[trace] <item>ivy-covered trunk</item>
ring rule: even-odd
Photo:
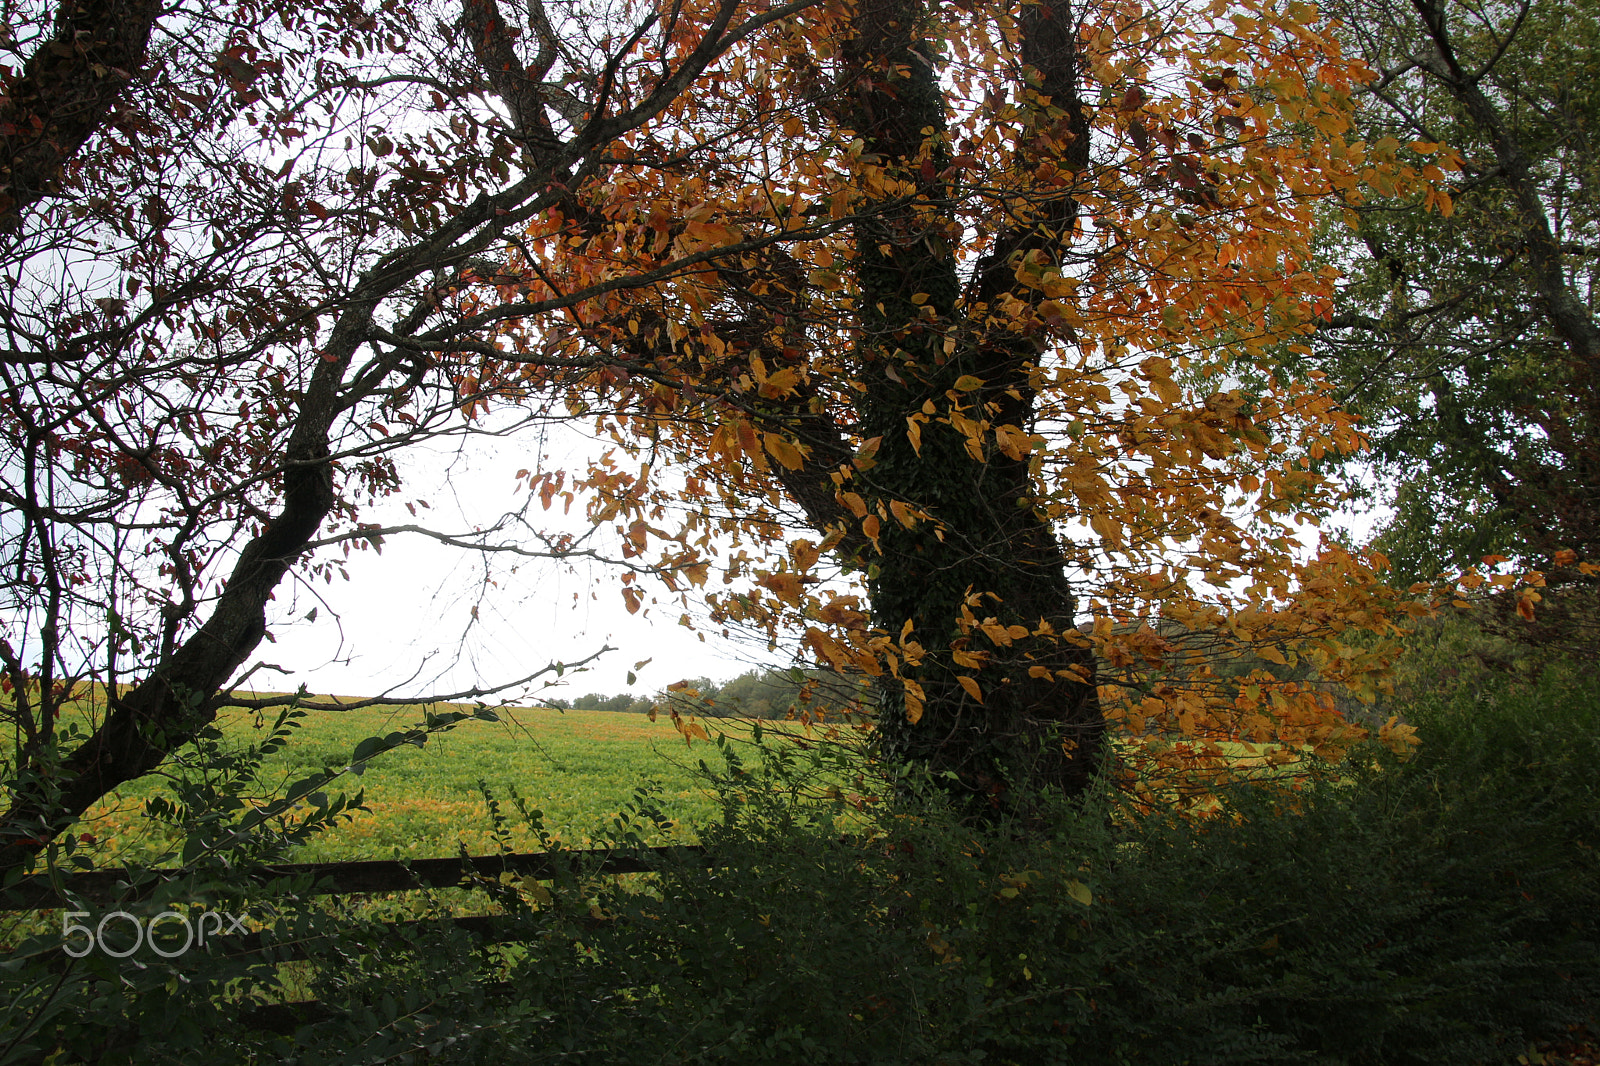
[[[883,186],[900,192],[862,212],[855,231],[863,392],[858,403],[861,436],[881,439],[874,463],[856,479],[869,511],[896,501],[926,513],[929,520],[882,522],[875,550],[865,548],[873,623],[894,635],[909,631],[925,652],[920,664],[902,671],[912,688],[887,673],[878,680],[879,732],[886,755],[923,766],[956,788],[992,798],[1021,783],[1082,793],[1096,774],[1104,742],[1104,722],[1096,695],[1093,654],[1075,628],[1076,604],[1055,532],[1042,516],[1026,445],[1002,447],[994,428],[1032,426],[1035,374],[1044,344],[1029,312],[1037,296],[1015,280],[1023,258],[1058,260],[1075,221],[1076,205],[1069,194],[1030,204],[1031,219],[1013,215],[994,250],[963,278],[955,253],[962,223],[952,214],[951,159],[934,27],[938,12],[915,0],[866,0],[844,54],[847,80],[839,121],[863,141],[863,160],[882,167]],[[1058,142],[1069,137],[1086,160],[1087,127],[1077,103],[1075,31],[1068,9],[1033,6],[1022,14],[1023,60],[1036,70],[1046,102],[1034,102],[1035,133],[1047,126]]]

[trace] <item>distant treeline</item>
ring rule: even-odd
[[[559,709],[591,710],[613,712],[646,713],[653,707],[664,713],[675,708],[681,714],[769,719],[780,719],[809,710],[840,711],[862,700],[865,686],[858,686],[826,670],[783,669],[751,670],[721,685],[708,678],[688,679],[683,687],[660,691],[652,698],[641,698],[627,693],[611,696],[593,692],[569,701],[562,699],[545,700],[547,705]]]

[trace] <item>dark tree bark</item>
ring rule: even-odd
[[[895,634],[909,623],[927,658],[904,674],[923,689],[922,715],[913,722],[902,683],[888,674],[878,680],[879,731],[886,754],[956,778],[961,790],[993,796],[1021,783],[1081,794],[1094,779],[1102,754],[1105,726],[1096,697],[1094,656],[1075,640],[1075,602],[1055,532],[1035,509],[1036,489],[1026,460],[1009,457],[988,441],[976,457],[967,436],[949,424],[931,419],[921,427],[920,448],[907,435],[907,421],[930,403],[942,410],[958,395],[971,418],[1026,427],[1033,421],[1030,370],[1043,351],[1043,338],[1002,327],[973,328],[1008,295],[1029,304],[1038,298],[1014,280],[1018,257],[1034,252],[1059,265],[1078,207],[1068,194],[1030,205],[1034,218],[1003,236],[963,292],[954,250],[957,222],[941,209],[949,193],[938,178],[950,161],[928,7],[904,0],[876,0],[861,7],[845,56],[848,85],[840,118],[893,175],[916,183],[917,195],[864,214],[856,229],[862,367],[867,391],[858,404],[861,437],[883,439],[872,466],[859,477],[870,508],[877,499],[909,500],[934,518],[911,528],[884,522],[879,552],[864,551],[874,625]],[[1048,104],[1037,107],[1032,135],[1069,139],[1080,167],[1087,159],[1087,122],[1077,98],[1076,30],[1068,7],[1035,5],[1022,9],[1023,62],[1038,71]],[[1002,647],[969,624],[972,617],[1030,633]],[[982,387],[962,393],[956,384],[964,375],[983,380]],[[981,701],[958,680],[965,674],[981,685]],[[964,655],[983,660],[981,671],[958,661]],[[1017,166],[1029,165],[1025,147]]]
[[[16,230],[27,207],[57,190],[62,170],[104,122],[130,82],[143,67],[151,33],[164,6],[152,0],[64,0],[58,10],[54,37],[35,51],[19,75],[0,86],[0,232]]]

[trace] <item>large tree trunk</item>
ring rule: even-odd
[[[886,755],[921,765],[963,790],[992,797],[1022,783],[1082,793],[1094,779],[1103,749],[1105,728],[1094,685],[1094,657],[1074,628],[1076,606],[1055,532],[1036,509],[1037,491],[1026,458],[1009,457],[988,438],[977,451],[967,435],[935,416],[920,425],[920,443],[908,435],[908,420],[932,406],[941,414],[958,401],[970,419],[1029,427],[1034,396],[1028,375],[1044,344],[1023,324],[1012,331],[985,321],[1003,294],[1031,299],[1014,281],[1015,256],[1037,251],[1051,256],[1071,234],[1076,205],[1068,196],[1035,206],[1036,222],[1002,236],[963,296],[953,246],[959,223],[939,207],[949,194],[937,176],[948,166],[943,97],[928,29],[930,12],[914,0],[870,0],[861,7],[845,59],[853,80],[840,117],[896,177],[917,183],[918,197],[863,213],[856,234],[864,395],[859,404],[862,436],[883,438],[873,466],[859,477],[864,496],[911,502],[934,518],[908,528],[892,520],[881,525],[881,558],[866,549],[873,622],[896,634],[908,623],[927,653],[921,665],[904,671],[925,694],[920,716],[908,712],[905,686],[887,674],[878,683],[880,737]],[[1055,106],[1038,108],[1040,122],[1053,115],[1055,136],[1080,137],[1076,150],[1087,151],[1087,130],[1075,96],[1075,31],[1066,10],[1034,6],[1023,9],[1024,59],[1039,72]],[[999,643],[970,624],[973,618],[1029,635]],[[983,380],[976,390],[955,391],[963,375]],[[959,680],[965,674],[978,683],[981,700]]]

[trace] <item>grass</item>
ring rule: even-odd
[[[698,739],[690,747],[665,717],[652,723],[645,715],[539,709],[501,710],[502,723],[472,721],[430,738],[422,748],[406,746],[373,759],[361,776],[345,775],[334,787],[351,794],[363,789],[369,811],[358,812],[351,822],[294,852],[295,861],[337,861],[374,858],[452,856],[464,845],[474,855],[496,850],[480,780],[487,785],[509,815],[516,850],[538,850],[537,842],[508,801],[511,788],[543,813],[547,832],[569,846],[586,847],[643,786],[655,789],[655,801],[676,826],[651,843],[691,841],[695,824],[713,816],[714,804],[692,771],[711,747]],[[288,746],[266,760],[259,780],[263,795],[328,766],[344,766],[361,739],[406,728],[419,716],[413,708],[378,707],[346,712],[308,712]],[[117,790],[92,809],[75,831],[92,833],[103,844],[102,865],[149,857],[163,849],[163,827],[143,817],[144,800],[164,791],[164,780],[154,775]],[[243,745],[266,735],[253,712],[225,711],[218,719],[227,742]],[[746,735],[749,726],[725,719],[708,725],[732,736]]]
[[[718,765],[714,747],[701,739],[687,745],[668,718],[612,712],[524,708],[499,710],[502,722],[469,721],[429,738],[423,747],[403,746],[373,759],[361,775],[347,774],[335,783],[333,791],[363,792],[367,810],[291,854],[295,862],[441,857],[494,852],[497,847],[481,783],[486,785],[510,820],[511,846],[518,851],[542,850],[510,801],[512,789],[543,814],[544,829],[556,840],[571,847],[588,847],[642,788],[652,789],[654,802],[674,824],[669,831],[652,833],[649,843],[693,842],[696,828],[716,815],[715,802],[695,771],[701,758]],[[266,760],[257,782],[264,798],[325,767],[343,767],[362,739],[411,727],[422,715],[418,708],[381,705],[355,711],[308,711],[287,746]],[[116,866],[128,861],[149,861],[177,843],[165,827],[144,816],[145,801],[167,790],[160,771],[108,794],[72,831],[92,834],[99,842],[98,866]],[[272,721],[245,709],[225,709],[217,719],[228,746],[261,742]],[[1221,747],[1243,768],[1253,768],[1272,776],[1293,772],[1293,767],[1269,767],[1261,747],[1226,743]],[[705,727],[739,740],[749,736],[750,723],[734,719],[704,720]],[[472,708],[437,704],[433,712]]]

